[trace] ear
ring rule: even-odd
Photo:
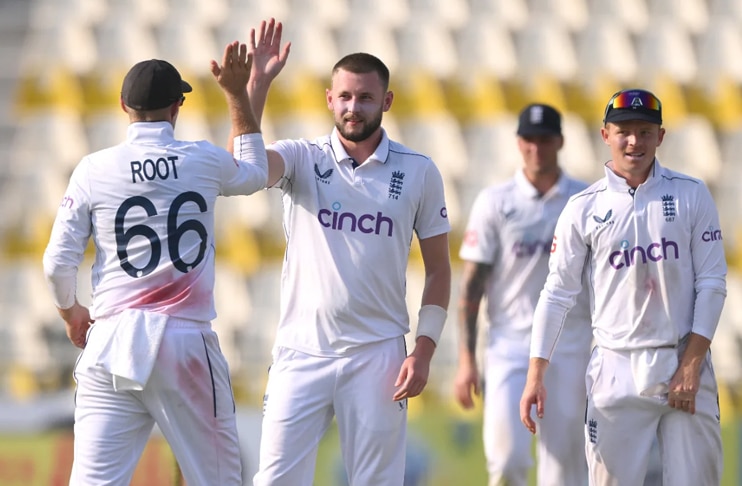
[[[331,111],[333,111],[332,98],[332,93],[331,89],[326,89],[326,100],[327,108]]]
[[[665,129],[666,128],[660,127],[658,135],[658,140],[657,147],[659,147],[661,145],[664,138],[666,132]]]
[[[602,127],[601,128],[601,136],[603,140],[606,145],[609,145],[608,138],[609,133],[607,125],[606,125]]]
[[[120,98],[119,101],[120,106],[122,110],[123,111],[128,114],[128,110],[127,107],[124,102],[122,98]]]
[[[383,111],[386,112],[390,110],[393,100],[393,91],[389,91],[384,95]]]

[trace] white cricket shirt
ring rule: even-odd
[[[547,281],[539,301],[535,315],[531,356],[549,359],[565,316],[578,290],[584,262],[587,267],[594,306],[593,325],[596,344],[614,350],[631,350],[676,346],[680,338],[692,330],[710,339],[718,322],[701,322],[709,315],[717,315],[720,310],[698,309],[694,320],[694,307],[700,305],[695,296],[701,291],[725,294],[726,265],[717,210],[707,187],[699,180],[662,167],[656,159],[647,180],[635,190],[606,166],[606,176],[569,201],[557,224]]]
[[[492,272],[486,283],[486,313],[490,349],[501,355],[528,357],[534,310],[548,273],[548,263],[556,222],[562,210],[571,196],[586,188],[587,184],[562,174],[555,185],[546,194],[540,195],[521,170],[514,177],[505,183],[483,189],[478,196],[472,208],[459,256],[464,260],[492,265]],[[592,339],[587,291],[579,305],[572,309],[559,346],[560,352],[586,352]]]
[[[214,283],[214,208],[217,195],[249,194],[265,187],[267,180],[267,162],[264,150],[255,150],[258,155],[252,162],[237,161],[225,150],[205,141],[191,142],[175,140],[172,125],[168,122],[130,123],[125,142],[84,157],[74,171],[58,211],[44,259],[44,267],[58,307],[67,308],[74,304],[77,269],[83,259],[88,240],[92,236],[96,250],[92,271],[93,296],[90,317],[97,319],[133,308],[199,321],[209,321],[215,317],[213,293]],[[241,136],[262,149],[261,134]]]
[[[284,208],[283,221],[287,244],[281,282],[281,315],[275,344],[315,355],[326,356],[342,355],[357,346],[401,336],[410,331],[406,302],[406,272],[413,230],[421,240],[446,233],[450,230],[441,175],[431,159],[389,139],[385,131],[379,145],[369,159],[356,168],[334,132],[314,140],[287,140],[275,142],[267,148],[281,154],[285,163],[285,173],[278,185],[282,190]]]

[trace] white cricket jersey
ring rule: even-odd
[[[406,270],[414,230],[420,240],[443,234],[450,230],[441,175],[431,159],[389,139],[385,131],[379,145],[369,159],[354,169],[352,160],[334,133],[312,140],[286,140],[275,142],[267,148],[281,154],[285,164],[284,176],[278,185],[282,190],[284,209],[283,223],[287,242],[281,285],[281,315],[275,344],[319,356],[338,356],[360,345],[402,336],[410,331],[406,302]]]
[[[58,306],[66,309],[74,303],[77,268],[83,259],[88,240],[92,236],[96,249],[92,272],[93,297],[90,317],[97,319],[133,308],[199,321],[209,321],[216,316],[213,299],[214,275],[214,205],[218,195],[250,194],[266,186],[268,165],[264,155],[249,163],[236,160],[225,150],[205,141],[190,142],[175,140],[173,126],[168,122],[130,123],[125,142],[84,157],[75,169],[58,211],[44,259],[45,270]],[[260,133],[248,136],[262,148]]]
[[[487,188],[480,192],[472,208],[459,256],[464,260],[492,265],[492,271],[486,283],[486,315],[490,348],[502,355],[528,357],[533,314],[548,273],[548,263],[556,222],[562,210],[571,196],[586,188],[587,184],[562,174],[555,185],[542,197],[521,171],[517,171],[515,177],[505,183]],[[560,352],[587,352],[591,340],[589,303],[586,290],[579,304],[572,309],[559,348]]]
[[[656,159],[647,180],[635,189],[606,166],[605,177],[569,200],[557,224],[547,280],[535,314],[531,357],[550,358],[560,327],[579,287],[584,261],[587,266],[594,305],[593,324],[595,340],[599,346],[615,350],[631,350],[676,346],[681,338],[699,325],[693,320],[697,292],[709,291],[725,295],[726,264],[717,210],[707,187],[700,180],[663,168]]]

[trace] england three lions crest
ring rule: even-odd
[[[394,171],[389,184],[388,195],[389,198],[397,200],[402,193],[403,185],[403,181],[406,173],[399,171]]]

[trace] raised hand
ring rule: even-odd
[[[221,65],[214,60],[211,61],[210,66],[212,74],[219,85],[226,93],[233,95],[241,95],[245,92],[248,80],[250,79],[251,70],[253,62],[252,55],[248,52],[247,45],[234,41],[225,47],[224,53]]]
[[[254,82],[258,82],[263,81],[269,83],[278,75],[285,65],[290,51],[291,44],[289,41],[281,48],[282,32],[282,22],[277,22],[272,18],[267,22],[262,20],[256,40],[256,31],[253,27],[250,32],[250,53],[253,59],[251,78]]]

